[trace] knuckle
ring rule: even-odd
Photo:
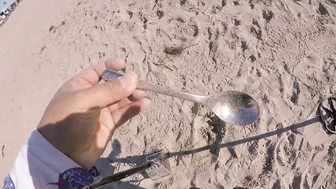
[[[108,93],[113,94],[117,91],[118,91],[118,87],[116,85],[114,81],[109,81],[111,82],[106,82],[104,83],[105,87],[108,92]]]

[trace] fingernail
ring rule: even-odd
[[[122,87],[123,88],[130,87],[134,85],[136,85],[138,78],[137,74],[134,72],[129,72],[127,73],[123,76],[118,78]]]

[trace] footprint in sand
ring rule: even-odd
[[[166,28],[162,28],[169,36],[170,39],[179,41],[183,43],[192,40],[199,35],[199,27],[195,21],[192,18],[176,17],[168,20],[167,26]]]
[[[279,172],[281,173],[285,173],[296,168],[296,162],[298,154],[298,150],[300,150],[302,146],[302,140],[303,142],[302,136],[296,135],[293,133],[290,134],[282,135],[278,141],[275,148],[275,160],[276,164],[275,165]]]

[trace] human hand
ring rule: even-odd
[[[104,83],[98,83],[104,70],[107,69],[119,70],[123,68],[125,63],[122,61],[108,61],[105,63],[97,64],[88,68],[61,86],[47,107],[37,129],[53,146],[87,170],[91,169],[95,163],[104,151],[115,130],[128,120],[147,108],[150,105],[151,101],[145,97],[145,91],[136,90],[138,80],[136,74],[132,72],[127,73],[123,77]]]

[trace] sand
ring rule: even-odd
[[[236,90],[246,92],[256,98],[262,109],[260,119],[254,124],[244,127],[229,125],[219,120],[206,108],[190,102],[170,97],[148,93],[154,103],[149,110],[133,119],[117,131],[97,167],[106,175],[129,168],[143,159],[143,155],[161,148],[175,155],[169,159],[172,176],[154,181],[139,174],[110,185],[105,188],[223,188],[227,189],[243,187],[279,189],[336,188],[336,141],[336,135],[327,135],[316,117],[316,107],[323,98],[336,94],[336,0],[252,0],[248,1],[214,0],[209,1],[193,0],[143,1],[129,0],[119,1],[115,0],[83,1],[31,0],[22,2],[9,19],[0,29],[0,55],[1,59],[0,80],[1,93],[0,104],[3,109],[0,115],[0,147],[3,155],[0,159],[0,180],[6,176],[20,148],[37,124],[48,102],[61,84],[89,65],[114,57],[124,58],[127,62],[126,71],[135,70],[143,80],[197,94],[213,94],[227,90]],[[179,53],[167,53],[167,47],[180,47],[184,50]]]

